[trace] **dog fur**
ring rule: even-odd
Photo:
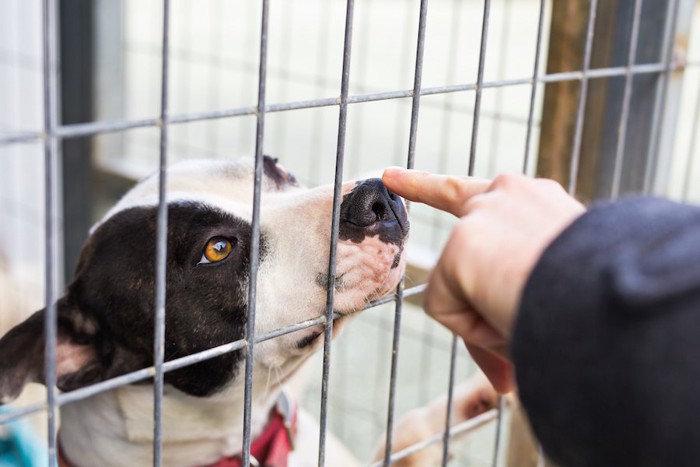
[[[181,163],[168,169],[168,237],[166,327],[166,361],[243,338],[247,319],[248,259],[250,244],[254,169],[250,161],[227,162],[198,160]],[[154,269],[158,179],[154,176],[133,187],[93,229],[82,251],[73,281],[57,304],[58,322],[57,373],[59,390],[72,390],[152,365],[153,349]],[[262,185],[260,263],[257,283],[256,334],[262,334],[325,314],[333,186],[305,189],[275,160],[265,157]],[[244,351],[237,351],[165,374],[163,409],[164,464],[170,466],[206,465],[241,451],[242,435]],[[379,180],[345,183],[342,187],[340,238],[337,249],[334,310],[342,316],[333,324],[335,336],[358,309],[395,288],[404,269],[403,245],[409,228],[403,203],[385,189]],[[151,461],[153,434],[152,385],[148,383],[130,385],[61,407],[60,447],[74,466],[148,465]],[[322,324],[256,344],[253,389],[252,437],[262,431],[283,386],[322,342]],[[27,382],[43,382],[43,331],[44,309],[11,330],[0,342],[0,402],[13,401]],[[209,265],[202,252],[209,239],[228,238],[233,250],[224,260]],[[347,451],[331,440],[328,457],[344,463]],[[309,419],[300,413],[300,438],[307,438]],[[315,460],[297,457],[298,465],[313,464]]]
[[[169,213],[166,320],[166,361],[243,338],[247,317],[248,264],[253,190],[253,166],[250,160],[231,162],[199,160],[177,164],[168,169],[168,201]],[[153,365],[155,240],[159,183],[155,175],[134,187],[92,229],[67,292],[57,303],[58,325],[57,369],[59,390],[71,390]],[[256,335],[322,316],[325,312],[333,186],[305,189],[275,160],[265,156],[261,209],[261,248],[257,286]],[[163,463],[168,466],[203,466],[240,452],[243,429],[243,351],[237,351],[166,374],[163,402]],[[370,301],[392,291],[400,280],[405,264],[403,249],[409,226],[402,202],[376,180],[343,183],[336,273],[334,310],[342,316],[334,322],[334,336]],[[146,380],[60,407],[60,445],[64,456],[76,467],[149,465],[152,461],[153,431],[153,386]],[[251,431],[254,438],[263,430],[283,388],[294,393],[302,365],[322,343],[322,324],[257,344],[255,350]],[[12,402],[28,382],[43,382],[43,332],[44,310],[40,310],[0,339],[0,403]],[[442,397],[424,408],[413,410],[397,423],[392,442],[394,453],[439,431],[444,424],[445,401]],[[482,379],[456,390],[453,421],[471,417],[492,406],[495,392]],[[318,425],[311,416],[300,409],[294,452],[290,454],[289,466],[317,465]],[[328,465],[357,466],[355,457],[329,432],[326,449]],[[232,252],[221,262],[206,264],[202,252],[209,239],[231,239]],[[400,466],[439,465],[441,449],[431,448],[402,460]],[[0,284],[14,291],[9,279],[0,275]],[[383,456],[383,440],[377,449],[376,461]],[[2,322],[1,334],[11,324]]]

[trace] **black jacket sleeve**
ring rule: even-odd
[[[617,202],[596,205],[564,231],[546,250],[535,267],[525,287],[513,335],[512,352],[521,400],[530,418],[531,424],[545,451],[553,461],[565,466],[669,466],[700,465],[700,208],[652,198],[628,198]]]

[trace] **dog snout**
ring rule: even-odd
[[[341,205],[340,228],[340,237],[350,239],[354,241],[360,241],[367,235],[374,235],[379,234],[384,241],[394,242],[402,240],[408,233],[409,223],[405,207],[400,197],[393,193],[389,192],[380,179],[374,178],[359,183],[343,200]]]

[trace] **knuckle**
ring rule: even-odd
[[[565,191],[561,184],[556,181],[552,179],[544,178],[535,179],[535,183],[542,188],[548,191]]]
[[[505,174],[500,174],[495,177],[492,183],[492,189],[507,189],[515,187],[520,185],[529,178],[521,174],[511,173]]]
[[[448,176],[445,180],[445,189],[455,198],[459,192],[460,194],[462,190],[463,180],[455,176]]]
[[[464,203],[464,211],[468,214],[480,209],[484,208],[484,206],[487,200],[486,196],[482,194],[478,195],[475,195]],[[466,218],[462,219],[466,221]]]

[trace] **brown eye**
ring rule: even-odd
[[[215,263],[223,260],[227,258],[233,249],[233,245],[231,241],[225,238],[219,237],[214,237],[208,241],[205,247],[201,258],[199,264]]]

